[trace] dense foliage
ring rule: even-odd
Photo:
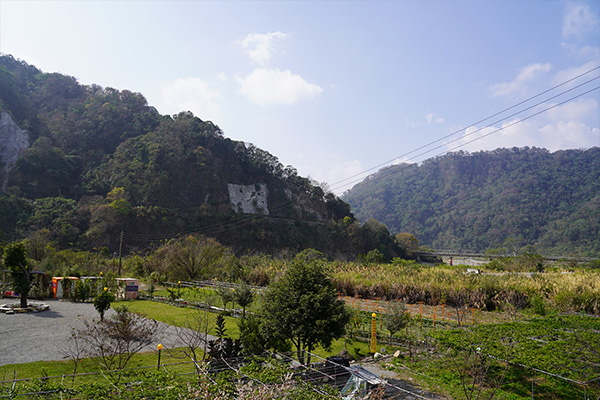
[[[262,315],[265,320],[265,328],[270,332],[290,340],[296,348],[298,360],[304,365],[304,351],[312,352],[318,344],[329,350],[333,340],[342,337],[345,332],[345,326],[350,320],[343,301],[337,299],[337,294],[326,269],[325,263],[313,252],[305,252],[298,255],[294,261],[288,268],[282,278],[270,285],[264,296],[263,302]],[[307,363],[311,363],[309,355]]]
[[[498,247],[510,239],[518,246],[533,245],[544,254],[571,255],[600,255],[600,148],[596,147],[585,150],[567,150],[550,153],[546,150],[534,148],[518,148],[472,153],[452,153],[425,161],[421,164],[401,164],[381,170],[353,188],[343,196],[359,219],[375,218],[385,224],[393,232],[411,232],[423,243],[437,249],[450,249],[482,252],[491,247]]]
[[[28,130],[30,145],[7,176],[6,191],[0,195],[0,242],[35,237],[60,248],[108,248],[112,254],[120,249],[122,237],[125,253],[146,248],[149,244],[173,237],[182,232],[199,232],[216,239],[236,252],[254,251],[295,253],[307,248],[316,248],[331,256],[352,259],[376,248],[389,259],[404,254],[385,229],[364,227],[356,223],[348,205],[307,178],[300,177],[292,166],[283,166],[275,156],[248,143],[231,140],[212,122],[202,120],[185,111],[173,116],[160,115],[139,93],[79,84],[74,78],[55,73],[49,74],[4,54],[0,59],[0,110],[8,113],[20,128]],[[256,208],[251,213],[233,205],[230,184],[253,188],[265,196],[266,209]]]

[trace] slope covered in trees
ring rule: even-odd
[[[478,251],[501,247],[508,243],[518,246],[532,245],[545,254],[568,255],[600,255],[600,147],[585,150],[566,150],[553,153],[537,148],[515,148],[473,153],[453,153],[425,161],[421,164],[402,164],[383,169],[351,189],[343,196],[359,219],[375,218],[386,225],[394,233],[409,232],[415,235],[422,243],[438,249]]]
[[[27,130],[29,146],[21,150],[17,162],[9,171],[2,169],[5,190],[0,196],[0,241],[11,241],[26,237],[61,247],[97,248],[106,247],[112,252],[118,251],[123,236],[126,251],[141,250],[153,242],[191,232],[205,234],[238,251],[295,252],[308,248],[316,248],[332,256],[351,259],[376,248],[389,258],[402,255],[402,251],[383,227],[356,223],[348,205],[331,193],[326,193],[309,179],[299,176],[292,166],[283,166],[275,156],[250,144],[226,138],[218,126],[185,111],[173,116],[160,115],[139,93],[79,84],[74,78],[56,73],[45,73],[6,54],[0,58],[0,112],[6,112],[21,130]],[[0,132],[0,147],[10,153],[9,140]]]

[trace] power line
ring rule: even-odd
[[[352,179],[351,183],[355,182],[354,178],[365,175],[366,173],[390,164],[396,160],[403,158],[418,151],[426,148],[432,145],[462,132],[469,127],[480,124],[515,108],[552,91],[560,87],[568,84],[588,74],[600,69],[600,65],[563,82],[541,92],[502,110],[468,125],[442,137],[419,147],[413,150],[395,157],[389,160],[374,166],[356,174],[333,183],[330,187],[333,188],[348,186],[350,183],[343,183]],[[586,82],[543,101],[538,103],[538,105],[549,100],[575,89],[598,78],[598,76]],[[516,115],[532,107],[529,107],[513,114],[510,115],[512,116]],[[499,120],[493,123],[500,122],[510,117],[510,116]]]
[[[576,76],[491,115],[469,125],[419,147],[411,151],[398,156],[392,159],[332,184],[330,188],[347,186],[361,182],[365,178],[357,178],[368,172],[389,164],[398,159],[408,156],[458,134],[462,132],[470,126],[475,126],[527,103],[556,89],[572,82],[588,74],[600,69],[600,65]],[[253,214],[245,214],[241,216],[237,215],[234,220],[226,222],[219,222],[203,228],[169,234],[157,234],[157,235],[126,233],[125,237],[130,240],[143,242],[164,240],[178,236],[199,233],[209,236],[213,236],[230,230],[251,224],[257,216]],[[466,142],[437,154],[437,156],[453,151],[481,139],[518,124],[598,89],[599,87],[594,88],[511,123],[479,137]],[[600,78],[600,75],[586,81],[497,120],[489,125],[497,124],[566,94],[592,82]],[[482,131],[487,127],[482,127],[460,137],[431,148],[407,159],[412,160]],[[277,212],[293,206],[293,200],[288,200],[270,207],[271,212]],[[318,221],[310,221],[294,220],[294,222],[321,224],[323,223]],[[385,174],[368,180],[372,182],[383,178],[390,174]],[[287,220],[278,218],[271,220],[290,222]]]
[[[559,106],[566,104],[568,102],[583,96],[593,91],[600,89],[600,85],[593,88],[554,105],[550,106],[543,110],[534,113],[521,119],[496,129],[488,133],[447,150],[441,152],[433,156],[436,157],[451,152],[474,142],[521,123]],[[443,144],[418,154],[408,159],[408,160],[412,160],[438,149],[446,146],[448,144]],[[392,174],[392,172],[381,174],[381,175],[370,178],[367,183],[370,183],[382,179]],[[482,130],[478,128],[478,130],[464,136],[465,137]],[[349,183],[351,184],[362,181],[362,179],[359,179]],[[458,138],[448,143],[452,143],[463,138]]]

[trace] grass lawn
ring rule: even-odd
[[[113,303],[126,305],[130,311],[141,314],[149,318],[176,326],[185,326],[190,319],[198,317],[199,313],[204,314],[204,312],[190,307],[179,307],[159,302],[139,300],[133,301],[121,301]],[[321,347],[315,348],[314,353],[325,358],[329,356],[339,354],[344,348],[344,338],[333,341],[331,350],[327,351]],[[369,351],[369,343],[357,341],[353,341],[353,343],[347,345],[348,352],[353,355],[359,354],[365,356]],[[225,316],[225,323],[228,337],[239,338],[238,318],[230,317]],[[217,314],[215,313],[208,313],[209,323],[211,327],[210,333],[215,334],[214,326]]]
[[[119,301],[112,304],[115,305],[125,305],[131,311],[152,319],[172,325],[182,327],[187,327],[194,319],[203,318],[205,314],[204,311],[189,307],[179,307],[164,303],[145,300],[132,300],[128,301]],[[236,318],[225,316],[225,324],[227,335],[235,338],[239,336],[238,319]],[[209,333],[215,335],[216,333],[214,329],[217,314],[208,312],[206,315],[209,320],[208,322],[211,329]]]
[[[90,374],[88,375],[79,375],[74,379],[71,377],[63,377],[63,375],[70,375],[74,373],[74,362],[70,360],[60,361],[42,361],[19,364],[12,364],[0,366],[0,381],[10,381],[0,384],[0,388],[5,389],[11,386],[13,378],[20,379],[49,377],[56,382],[60,383],[62,381],[71,385],[104,381],[105,379],[102,374],[92,374],[99,372],[100,368],[98,364],[92,360],[86,359],[77,366],[76,374]],[[188,363],[189,359],[185,359],[183,353],[177,349],[167,351],[162,350],[161,359],[161,365],[185,362],[187,364],[171,365],[167,365],[163,367],[177,374],[189,373],[194,371],[193,365]],[[148,352],[135,354],[127,365],[127,369],[152,366],[156,366],[158,359],[158,351]]]

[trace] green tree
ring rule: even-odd
[[[235,290],[233,298],[234,298],[234,302],[238,304],[242,309],[242,319],[246,318],[245,317],[246,311],[246,307],[250,305],[253,301],[254,295],[249,285],[244,282],[242,282],[239,287]]]
[[[418,251],[419,245],[419,240],[413,235],[409,233],[402,232],[395,235],[395,238],[399,245],[406,251],[409,256]]]
[[[400,331],[407,326],[409,319],[409,315],[405,312],[407,312],[406,307],[404,303],[397,302],[389,306],[384,318],[384,325],[386,329],[390,332],[390,346],[392,337],[395,333]]]
[[[24,243],[14,243],[7,246],[4,251],[4,264],[10,270],[13,289],[20,294],[20,308],[26,308],[28,296],[31,285],[31,272],[26,255],[26,249]]]
[[[337,294],[322,260],[318,258],[296,257],[284,275],[269,287],[264,296],[262,313],[264,320],[264,327],[270,334],[289,339],[296,348],[299,362],[304,364],[306,352],[310,352],[319,344],[326,349],[330,348],[332,341],[343,336],[345,332],[345,327],[349,320],[349,315],[344,306],[344,302],[337,299]],[[310,364],[310,353],[306,362]]]
[[[105,287],[104,289],[99,295],[95,297],[93,302],[95,309],[99,312],[100,316],[100,320],[103,321],[104,319],[104,313],[110,308],[111,304],[115,299],[114,295],[107,290]]]
[[[227,287],[223,286],[221,286],[217,289],[217,293],[219,297],[220,297],[222,301],[224,306],[224,310],[227,310],[227,304],[235,300],[235,292],[231,289]]]

